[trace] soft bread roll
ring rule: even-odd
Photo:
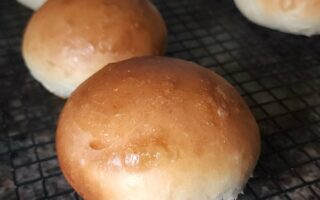
[[[57,130],[56,147],[61,168],[66,178],[76,191],[87,200],[231,200],[235,199],[244,186],[252,172],[259,156],[260,142],[257,124],[246,104],[234,88],[218,75],[193,63],[176,59],[156,57],[132,58],[131,59],[106,66],[83,83],[77,89],[68,100],[60,116]]]
[[[35,10],[39,9],[47,0],[17,0],[17,2],[18,2],[30,9]]]
[[[288,33],[300,35],[311,36],[320,33],[320,0],[250,0],[252,1],[244,0],[235,0],[235,4],[239,9],[247,18],[253,22],[266,27]]]
[[[48,90],[61,97],[68,97],[77,86],[94,73],[107,64],[119,61],[136,56],[159,55],[164,53],[166,45],[166,28],[163,20],[160,14],[152,4],[147,0],[50,0],[39,9],[32,17],[26,29],[23,41],[23,54],[26,64],[34,77],[44,85]]]

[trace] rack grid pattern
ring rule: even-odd
[[[154,0],[155,3],[165,18],[169,33],[169,38],[167,55],[193,61],[217,72],[235,86],[248,103],[260,126],[262,137],[262,151],[259,163],[243,194],[239,196],[239,200],[266,199],[279,200],[304,199],[309,200],[320,199],[320,37],[309,38],[285,34],[259,27],[247,21],[236,9],[232,0],[219,0],[215,1],[203,0]],[[54,147],[54,140],[56,120],[64,102],[45,91],[28,73],[21,56],[21,41],[23,30],[32,12],[11,0],[0,0],[0,199],[80,199],[64,179],[59,168]]]

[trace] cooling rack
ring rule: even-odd
[[[167,55],[193,61],[217,72],[235,86],[248,103],[260,126],[262,137],[262,151],[260,160],[253,175],[239,199],[243,200],[260,199],[285,200],[296,199],[300,200],[320,199],[320,55],[320,37],[309,38],[285,34],[259,27],[247,21],[237,10],[231,0],[156,0],[155,3],[165,18],[169,32],[169,38]],[[21,56],[21,37],[27,21],[31,15],[31,11],[19,5],[13,0],[0,0],[0,199],[80,199],[64,179],[58,165],[54,144],[56,120],[64,102],[45,91],[28,73]]]

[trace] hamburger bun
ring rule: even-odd
[[[160,14],[154,6],[147,0],[54,0],[50,0],[41,7],[32,17],[26,29],[23,40],[23,56],[26,64],[34,78],[43,84],[46,89],[61,97],[68,97],[76,87],[94,73],[107,64],[138,56],[156,55],[160,55],[165,52],[166,42],[166,26]]]
[[[145,57],[131,59],[106,66],[80,85],[68,100],[60,116],[57,129],[56,146],[59,161],[63,174],[74,189],[86,200],[222,200],[234,200],[244,187],[256,164],[260,150],[260,140],[258,128],[254,118],[246,104],[236,90],[220,76],[213,72],[193,63],[176,59],[156,57]]]
[[[300,35],[310,36],[315,35],[320,33],[320,0],[251,0],[250,3],[246,0],[234,0],[235,4],[244,15],[247,18],[251,21],[259,25],[280,31],[293,34]]]

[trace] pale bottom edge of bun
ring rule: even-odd
[[[237,187],[239,188],[232,189],[227,191],[212,199],[212,198],[207,200],[237,200],[238,196],[241,194],[243,194],[243,187]]]
[[[298,24],[294,21],[292,22],[288,22],[280,20],[276,23],[268,22],[263,22],[260,20],[251,19],[251,18],[246,16],[247,19],[253,23],[254,23],[262,27],[272,30],[284,33],[289,34],[300,36],[312,37],[312,36],[320,34],[320,26],[317,26],[311,27],[314,26],[306,23],[302,23]]]
[[[39,9],[47,0],[17,0],[17,2],[18,2],[26,7],[30,9],[35,10]]]
[[[88,200],[101,199],[126,200],[184,200],[188,199],[195,200],[236,200],[237,198],[242,192],[247,182],[248,178],[244,180],[236,180],[241,177],[230,177],[220,181],[215,180],[217,179],[205,180],[206,176],[201,180],[192,178],[193,174],[188,174],[181,180],[180,178],[172,180],[177,174],[163,174],[161,170],[153,170],[144,174],[135,174],[121,173],[117,175],[112,174],[105,177],[101,176],[101,172],[95,171],[88,174],[84,177],[91,177],[86,181],[87,185],[80,184],[76,178],[73,183],[71,178],[65,175],[68,181],[77,189],[79,189],[79,193],[84,195],[83,197]],[[96,188],[91,186],[96,183]],[[109,180],[113,180],[110,185]]]
[[[40,73],[38,73],[33,70],[29,70],[32,77],[40,83],[41,83],[42,86],[51,93],[61,98],[68,98],[74,89],[72,86],[67,86],[67,84],[63,84],[62,82],[58,82],[50,79],[49,75],[44,75]]]

